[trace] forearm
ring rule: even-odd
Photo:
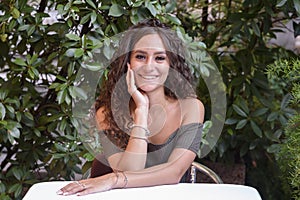
[[[145,131],[147,128],[147,113],[144,109],[139,109],[135,111],[135,115],[134,124],[138,126],[133,127],[130,132],[130,137],[127,146],[118,163],[116,169],[123,171],[137,171],[145,168],[146,161],[147,157],[147,132]]]
[[[139,139],[130,139],[129,141],[126,149],[119,160],[116,167],[113,167],[116,169],[122,171],[137,171],[145,168],[146,161],[147,155],[147,142],[143,140]]]
[[[130,171],[122,172],[118,172],[118,179],[117,184],[113,187],[116,188],[123,188],[140,187],[151,186],[167,184],[175,184],[179,182],[184,173],[179,169],[169,163],[165,163],[155,167],[142,170],[134,172]]]
[[[178,183],[181,179],[184,174],[191,165],[194,160],[196,156],[195,153],[185,149],[175,149],[169,157],[168,162],[138,171],[132,172],[133,171],[128,172],[124,172],[127,178],[126,187],[138,187],[158,185],[167,184],[171,184]],[[123,179],[126,177],[120,176],[120,184],[123,183],[123,185],[115,185],[122,188],[125,184]]]

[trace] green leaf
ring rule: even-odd
[[[176,1],[174,0],[172,0],[168,2],[166,6],[166,13],[169,13],[175,10],[176,8]]]
[[[80,41],[80,37],[79,36],[75,34],[70,33],[65,35],[67,36],[66,37],[71,40],[78,41]]]
[[[33,115],[29,112],[25,112],[24,115],[29,119],[33,121],[34,119]]]
[[[0,100],[4,100],[7,96],[8,94],[8,90],[2,90],[2,87],[0,90]]]
[[[0,117],[2,121],[4,119],[6,114],[6,110],[3,104],[0,102]]]
[[[249,150],[252,150],[256,148],[257,144],[257,143],[258,142],[254,141],[250,143]]]
[[[35,30],[35,26],[32,25],[31,27],[30,25],[27,31],[27,35],[30,36],[32,35]]]
[[[280,0],[278,1],[277,2],[276,7],[280,7],[284,5],[287,1],[288,0]]]
[[[102,66],[98,63],[92,62],[94,63],[88,63],[83,66],[92,71],[98,71],[102,69]]]
[[[238,114],[243,117],[247,117],[247,115],[242,109],[237,106],[238,105],[233,104],[233,108],[237,114]]]
[[[59,83],[52,83],[49,87],[49,89],[54,89],[58,88],[61,84]]]
[[[71,48],[67,50],[65,54],[66,54],[67,57],[74,57],[75,51],[77,49],[73,48]]]
[[[34,132],[37,137],[41,137],[41,133],[38,129],[34,129]]]
[[[5,105],[6,109],[11,113],[13,114],[15,111],[14,107],[13,107],[9,105]],[[1,102],[0,104],[0,114],[1,112]],[[0,115],[1,117],[1,113]]]
[[[9,34],[1,34],[0,37],[0,39],[3,43],[6,42],[8,35]]]
[[[28,71],[28,73],[31,79],[34,79],[39,77],[39,71],[35,68],[31,67]]]
[[[147,1],[146,1],[145,5],[148,10],[149,10],[153,17],[154,16],[155,17],[157,13],[156,9],[151,2]]]
[[[92,14],[90,13],[86,15],[81,18],[80,23],[80,24],[84,24],[88,22],[88,20],[90,20]]]
[[[229,118],[230,119],[226,119],[225,124],[230,125],[235,124],[239,121],[237,119]]]
[[[29,29],[30,25],[22,25],[17,29],[20,31],[24,31],[28,29]]]
[[[139,7],[145,2],[143,1],[137,1],[133,3],[132,7]]]
[[[202,66],[200,69],[201,75],[203,75],[205,77],[209,77],[210,75],[210,73],[207,67],[206,66]]]
[[[58,104],[62,104],[65,100],[67,94],[66,90],[61,90],[63,91],[59,91],[57,95],[57,98]]]
[[[126,0],[127,4],[130,6],[134,3],[130,0]]]
[[[242,129],[247,123],[247,119],[242,119],[244,120],[239,121],[236,126],[236,129]]]
[[[17,58],[12,62],[14,63],[21,66],[27,66],[27,65],[24,60],[25,59]]]
[[[257,24],[257,22],[256,24],[253,20],[251,24],[253,30],[256,35],[256,36],[260,37],[261,33],[259,28]]]
[[[22,118],[22,116],[21,112],[17,111],[19,112],[16,112],[16,118],[18,122],[20,122]]]
[[[300,13],[300,1],[298,0],[293,0],[294,6],[296,11],[297,11],[299,17]]]
[[[37,54],[33,54],[33,56],[31,57],[27,57],[28,63],[32,65],[32,64],[38,60],[38,55]]]
[[[18,183],[17,183],[13,185],[9,188],[8,192],[10,193],[14,193],[14,197],[16,197],[20,196],[20,195],[22,191],[22,184]]]
[[[54,145],[58,152],[66,152],[67,150],[65,147],[60,144],[56,143]]]
[[[246,100],[242,98],[238,98],[237,103],[240,108],[244,111],[247,116],[248,116],[249,112],[249,108],[248,108]]]
[[[11,15],[14,17],[12,18],[18,19],[20,16],[20,12],[17,8],[13,7],[11,10]]]
[[[13,174],[17,179],[17,180],[21,180],[22,176],[22,174],[23,174],[21,169],[16,167],[15,166],[12,170]]]
[[[78,87],[74,86],[70,86],[68,89],[69,89],[70,95],[74,98],[79,97],[80,99],[87,100],[88,96],[87,98],[87,95],[84,90]]]
[[[268,123],[269,122],[274,121],[278,118],[278,113],[277,112],[273,112],[269,114],[267,118]]]
[[[280,152],[280,145],[278,144],[273,144],[267,148],[267,152],[270,153],[278,154],[276,153]]]
[[[125,12],[123,8],[122,6],[121,8],[121,6],[117,4],[113,4],[110,8],[109,10],[109,14],[108,14],[109,16],[118,17],[122,16]]]
[[[92,25],[96,20],[97,18],[97,14],[94,10],[91,15],[91,21]]]
[[[250,122],[252,129],[256,135],[260,137],[261,139],[262,137],[262,131],[259,127],[255,122],[251,120]]]
[[[3,195],[6,189],[5,184],[2,182],[0,182],[0,194],[3,193]],[[0,196],[1,198],[1,194]],[[7,199],[8,199],[8,198],[7,197]]]
[[[18,128],[14,127],[12,130],[8,130],[8,132],[11,136],[15,138],[19,138],[20,136],[20,132]]]
[[[111,59],[113,55],[113,51],[114,52],[109,46],[104,46],[103,50],[104,52],[104,54],[107,59]]]
[[[292,95],[288,94],[286,95],[285,95],[281,102],[281,107],[280,105],[281,110],[285,109],[289,104],[293,98]]]
[[[79,58],[80,57],[84,54],[84,50],[81,48],[77,48],[79,49],[75,49],[74,56],[75,58]]]
[[[78,120],[76,118],[72,117],[70,118],[72,125],[76,128],[80,128],[79,125]]]
[[[167,19],[173,23],[177,25],[181,25],[181,21],[175,16],[171,14],[167,13],[166,16]]]
[[[67,122],[65,118],[64,118],[59,125],[59,130],[62,132],[64,132],[67,125]]]
[[[86,1],[89,5],[95,9],[97,9],[97,8],[93,1],[89,0],[86,0]]]
[[[266,113],[269,109],[267,108],[261,108],[257,110],[252,113],[253,118],[254,117],[258,117]]]

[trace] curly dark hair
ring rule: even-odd
[[[158,34],[162,40],[165,47],[167,56],[170,62],[170,71],[164,86],[165,90],[165,95],[170,98],[179,99],[190,97],[196,97],[193,88],[191,87],[192,75],[185,59],[186,50],[183,42],[172,29],[165,24],[156,19],[148,19],[131,27],[123,35],[118,48],[114,54],[112,61],[109,67],[109,72],[107,78],[100,87],[100,95],[96,101],[95,108],[96,112],[99,108],[103,108],[105,119],[104,123],[108,124],[111,130],[104,130],[109,139],[119,147],[125,149],[128,142],[129,136],[126,132],[128,132],[128,123],[132,122],[130,112],[133,102],[127,90],[127,86],[125,78],[127,71],[127,65],[130,61],[130,55],[135,45],[143,36],[151,34]]]

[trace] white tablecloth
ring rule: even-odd
[[[119,200],[123,199],[138,200],[159,200],[163,199],[180,200],[188,200],[192,199],[207,200],[262,200],[257,190],[251,187],[241,185],[225,184],[199,184],[201,183],[194,184],[186,183],[171,185],[165,185],[159,186],[138,188],[116,189],[105,192],[92,194],[84,196],[75,196],[77,195],[65,196],[57,195],[56,191],[70,182],[57,181],[55,182],[44,182],[33,185],[27,193],[23,199],[24,200],[80,200],[84,199],[87,200]]]

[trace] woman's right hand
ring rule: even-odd
[[[136,109],[144,109],[148,110],[149,106],[149,100],[147,95],[138,90],[135,84],[135,79],[134,72],[131,68],[129,63],[127,64],[128,68],[127,74],[126,76],[126,80],[128,88],[128,91],[129,93],[132,97],[136,105]]]

